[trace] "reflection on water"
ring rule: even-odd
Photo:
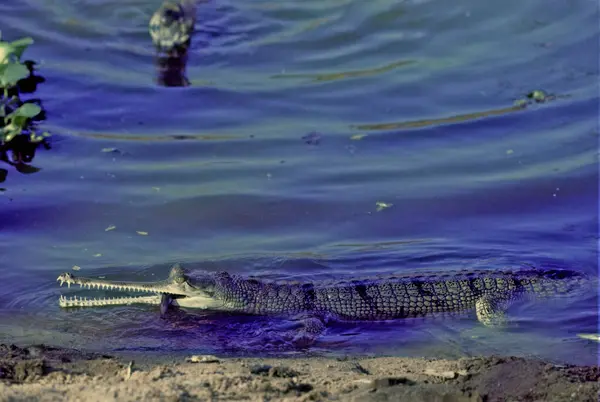
[[[0,24],[6,40],[31,35],[36,42],[26,56],[37,61],[46,81],[35,91],[49,116],[43,125],[53,133],[52,152],[18,153],[17,158],[42,170],[31,176],[0,172],[0,270],[4,286],[0,287],[0,334],[11,342],[72,342],[75,346],[105,349],[247,353],[244,335],[259,333],[271,324],[268,319],[192,314],[167,321],[150,306],[66,311],[58,309],[57,275],[78,265],[82,274],[122,279],[151,280],[164,275],[169,264],[178,261],[209,269],[280,278],[325,278],[476,267],[499,269],[556,264],[595,275],[598,264],[598,7],[585,0],[549,3],[544,1],[491,3],[466,0],[459,3],[331,0],[238,2],[219,0],[199,3],[197,29],[184,59],[158,59],[148,34],[148,21],[160,1],[7,0],[0,2]],[[471,317],[439,321],[334,326],[312,353],[368,353],[436,356],[485,353],[527,354],[564,361],[589,362],[597,345],[575,336],[581,332],[597,332],[597,295],[570,305],[511,311],[520,327],[507,334],[479,333]],[[554,101],[524,105],[514,103],[536,89],[559,95]],[[392,207],[378,210],[378,202]]]
[[[168,87],[182,87],[189,86],[190,83],[186,75],[186,68],[188,60],[188,49],[186,48],[174,54],[162,55],[156,57],[157,75],[157,81],[158,85],[162,85]]]
[[[516,100],[514,106],[492,110],[488,110],[441,118],[415,121],[390,123],[366,124],[360,124],[351,126],[351,128],[359,130],[381,130],[404,129],[432,126],[464,122],[472,120],[495,116],[499,116],[514,112],[518,112],[533,104],[550,102],[559,99],[569,98],[565,95],[547,95],[541,91],[537,90],[527,94],[526,98]],[[540,98],[536,100],[535,96],[540,92]]]
[[[338,72],[334,73],[322,74],[277,74],[272,76],[271,78],[283,78],[287,79],[302,78],[309,78],[315,81],[328,81],[339,80],[349,78],[363,77],[373,75],[378,75],[395,69],[403,66],[412,64],[414,62],[408,61],[401,61],[397,62],[394,62],[385,66],[355,71]]]

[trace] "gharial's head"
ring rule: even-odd
[[[166,51],[172,51],[177,48],[181,48],[186,47],[189,43],[194,26],[195,20],[195,15],[190,15],[190,11],[187,11],[177,2],[166,1],[152,16],[149,23],[149,32],[154,44],[158,49]]]
[[[168,283],[168,292],[160,292],[163,293],[169,293],[175,298],[179,299],[196,297],[200,295],[208,297],[213,297],[215,282],[213,276],[205,272],[200,272],[190,276],[190,272],[184,269],[181,264],[176,263],[171,266],[168,279],[164,282]]]
[[[131,282],[109,281],[101,279],[77,277],[70,273],[63,273],[57,279],[61,285],[66,282],[69,288],[71,284],[78,284],[82,287],[131,292],[136,293],[154,293],[159,295],[147,296],[132,296],[109,299],[66,298],[62,295],[59,302],[61,307],[74,307],[120,305],[124,305],[136,303],[157,304],[164,304],[166,299],[170,303],[184,307],[205,309],[210,308],[219,309],[223,303],[213,298],[215,286],[214,276],[208,273],[201,273],[193,275],[189,275],[180,264],[174,264],[171,268],[168,279],[155,282]]]

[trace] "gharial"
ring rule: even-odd
[[[78,277],[70,273],[62,273],[57,279],[61,285],[77,284],[82,287],[148,293],[157,295],[106,299],[67,298],[61,295],[59,303],[62,308],[72,307],[126,305],[138,303],[159,305],[163,314],[172,305],[181,307],[287,317],[300,317],[299,321],[303,321],[308,332],[320,333],[329,320],[348,321],[375,321],[434,315],[438,313],[449,313],[474,311],[479,321],[486,326],[500,326],[506,323],[506,311],[513,302],[527,298],[573,295],[590,283],[586,275],[577,271],[564,269],[541,269],[531,268],[512,271],[458,271],[450,273],[439,272],[428,275],[401,275],[383,278],[298,283],[267,281],[230,274],[226,272],[186,271],[177,263],[171,269],[168,280],[154,282],[124,282]]]

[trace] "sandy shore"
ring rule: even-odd
[[[351,401],[442,401],[446,402],[477,401],[598,401],[600,388],[600,371],[598,367],[557,365],[535,360],[512,357],[467,358],[456,360],[441,360],[387,357],[361,359],[299,358],[277,359],[190,357],[185,361],[169,363],[148,361],[136,363],[122,358],[38,345],[21,348],[13,345],[0,345],[0,401],[7,401],[153,401],[238,400],[261,401],[324,401],[328,400]]]

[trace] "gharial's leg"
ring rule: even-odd
[[[302,326],[296,333],[292,340],[292,342],[295,346],[304,347],[312,345],[325,330],[326,329],[325,324],[320,318],[314,317],[307,318],[302,318]]]
[[[264,347],[268,345],[286,344],[293,347],[307,347],[313,344],[325,330],[325,324],[320,318],[312,316],[303,315],[299,315],[288,319],[286,323],[270,326],[261,330],[257,338],[250,342],[251,345],[255,345],[259,347]]]
[[[170,306],[172,301],[173,301],[173,297],[169,294],[162,294],[161,297],[160,307],[160,311],[161,317],[165,315]]]
[[[480,297],[476,302],[475,309],[478,320],[487,327],[492,327],[497,328],[504,327],[508,324],[508,320],[506,316],[505,312],[509,305],[509,301],[505,298],[501,297],[494,297],[487,295]]]

